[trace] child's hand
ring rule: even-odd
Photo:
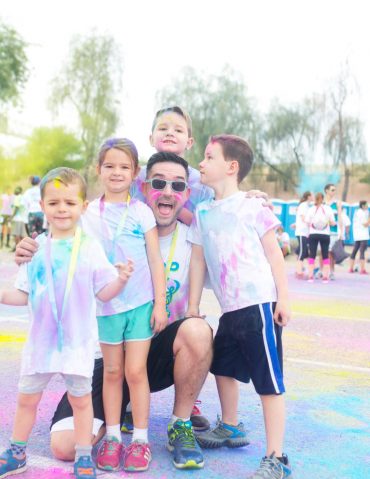
[[[258,190],[250,190],[245,193],[245,197],[248,198],[260,198],[264,199],[264,201],[262,205],[269,208],[273,211],[273,205],[269,199],[269,198],[268,194],[262,191]]]
[[[168,317],[167,312],[165,306],[158,305],[154,304],[153,310],[150,323],[154,333],[158,333],[163,330],[167,326],[168,322]]]
[[[183,317],[188,318],[196,318],[205,319],[206,317],[206,315],[201,315],[198,308],[189,308],[186,312],[185,316]]]
[[[279,326],[286,326],[288,323],[291,317],[291,312],[290,308],[289,303],[288,301],[278,301],[276,305],[276,306],[273,319]]]
[[[126,264],[122,263],[118,263],[114,265],[118,271],[119,277],[122,281],[122,282],[127,283],[127,282],[131,276],[134,270],[134,265],[133,261],[129,259]]]

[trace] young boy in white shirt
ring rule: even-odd
[[[211,283],[223,312],[214,343],[214,356],[211,372],[215,375],[221,403],[222,417],[215,429],[197,437],[201,446],[211,448],[224,446],[239,447],[248,444],[245,431],[237,416],[239,388],[238,381],[249,382],[250,377],[262,401],[267,441],[266,456],[262,459],[260,467],[252,477],[258,479],[291,477],[291,470],[287,456],[282,452],[285,422],[284,387],[282,369],[282,327],[289,323],[290,313],[284,259],[276,238],[275,229],[280,223],[268,208],[263,208],[261,199],[246,199],[244,193],[239,190],[239,184],[250,171],[253,160],[253,152],[246,141],[234,135],[218,135],[212,137],[206,148],[204,160],[199,165],[202,183],[215,190],[215,199],[203,202],[197,206],[188,239],[193,243],[190,274],[190,293],[188,314],[199,315],[199,305],[207,266]]]

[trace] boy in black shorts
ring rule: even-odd
[[[223,446],[238,447],[248,444],[243,424],[238,422],[237,412],[239,390],[238,381],[248,382],[251,377],[256,391],[260,396],[263,409],[267,441],[266,456],[262,459],[260,468],[252,475],[253,479],[292,478],[287,456],[282,453],[285,420],[284,389],[282,370],[282,353],[281,334],[290,317],[284,260],[274,230],[280,223],[268,208],[263,208],[261,199],[247,199],[238,186],[251,169],[253,158],[252,150],[246,141],[233,135],[219,135],[212,138],[206,148],[204,160],[199,165],[202,183],[214,189],[215,199],[198,203],[188,237],[193,244],[190,273],[189,315],[199,315],[199,304],[207,265],[212,287],[223,311],[214,343],[214,358],[211,371],[215,375],[221,403],[222,417],[214,430],[198,436],[198,441],[202,447],[214,448]]]

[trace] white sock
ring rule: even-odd
[[[133,432],[132,442],[137,441],[143,443],[148,443],[148,428],[142,429],[134,427]]]
[[[120,442],[122,442],[120,427],[120,424],[116,424],[116,425],[109,426],[108,424],[106,427],[106,435],[108,436],[112,436],[118,440]]]
[[[172,414],[170,421],[170,423],[171,425],[178,420],[180,420],[184,422],[189,421],[190,421],[190,417],[188,418],[182,418],[175,416],[177,415]]]

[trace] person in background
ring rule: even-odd
[[[342,222],[342,201],[335,199],[336,191],[336,185],[330,183],[325,186],[324,190],[325,196],[324,203],[330,207],[333,211],[334,217],[334,223],[330,225],[329,242],[329,260],[330,270],[329,279],[334,281],[334,277],[335,261],[333,255],[331,251],[335,243],[339,238],[343,227]]]
[[[0,214],[2,222],[1,227],[1,247],[3,247],[5,242],[5,247],[10,247],[11,222],[12,210],[12,203],[13,199],[8,188],[7,191],[1,195],[2,202],[2,206]]]
[[[360,251],[360,274],[366,275],[368,274],[365,267],[365,252],[367,248],[367,244],[369,240],[369,232],[370,220],[369,215],[368,204],[366,200],[359,201],[359,207],[356,211],[354,215],[353,222],[353,235],[355,243],[350,257],[350,263],[349,272],[352,273],[355,271],[354,268],[356,256],[358,251]]]
[[[304,260],[308,258],[308,247],[309,225],[305,222],[305,218],[313,198],[311,191],[305,191],[302,196],[299,203],[296,214],[295,230],[295,234],[298,241],[297,255],[296,270],[296,278],[303,279],[304,264]]]
[[[281,225],[277,227],[275,231],[278,242],[281,249],[284,257],[285,257],[290,254],[291,251],[290,238],[288,233],[284,231],[284,229]]]
[[[331,207],[324,203],[324,197],[322,193],[316,193],[315,198],[315,204],[309,208],[305,220],[309,225],[309,239],[308,278],[308,282],[313,282],[314,278],[314,266],[318,245],[320,245],[323,264],[322,271],[322,279],[323,283],[328,283],[329,275],[329,255],[330,233],[330,226],[335,224],[334,213]]]
[[[34,233],[40,234],[44,231],[43,227],[44,215],[41,208],[40,203],[41,198],[40,193],[40,176],[31,176],[30,178],[31,188],[27,189],[24,193],[23,197],[27,215],[27,226],[29,237]]]
[[[25,208],[24,201],[22,193],[22,188],[19,186],[17,186],[14,191],[13,202],[12,206],[11,229],[12,234],[14,238],[14,247],[12,251],[14,252],[17,244],[27,235],[25,224],[26,220],[25,215]]]

